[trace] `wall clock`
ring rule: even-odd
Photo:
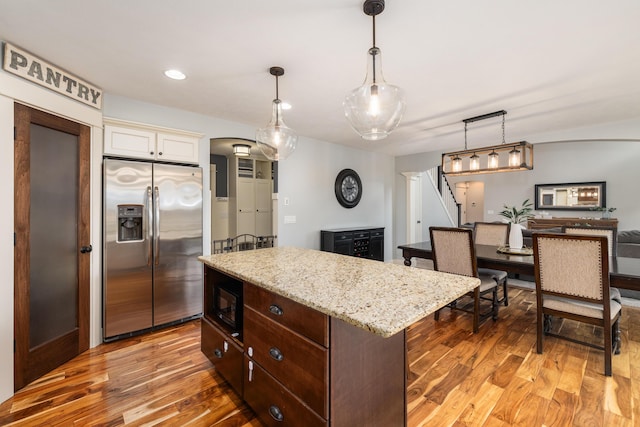
[[[334,188],[336,197],[339,203],[346,208],[354,208],[359,202],[362,195],[362,183],[358,173],[351,169],[344,169],[337,174]]]

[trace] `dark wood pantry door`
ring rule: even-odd
[[[14,337],[15,341],[14,364],[14,389],[18,390],[34,380],[89,348],[89,275],[91,246],[89,241],[90,213],[90,127],[19,104],[15,104],[14,225],[15,233],[14,279]]]

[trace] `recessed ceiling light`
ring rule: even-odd
[[[170,69],[172,70],[167,70],[164,72],[165,76],[175,80],[182,80],[186,78],[186,75],[180,71],[175,69]]]
[[[284,110],[290,110],[292,108],[291,104],[290,104],[286,102],[282,102],[281,104],[281,108]]]

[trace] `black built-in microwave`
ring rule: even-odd
[[[232,330],[232,334],[241,334],[242,328],[242,294],[241,285],[230,283],[219,283],[214,288],[214,312],[215,316]]]

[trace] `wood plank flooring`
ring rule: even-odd
[[[478,334],[472,334],[470,315],[443,310],[439,323],[430,316],[408,330],[408,351],[410,367],[408,386],[408,426],[627,426],[640,425],[640,309],[624,307],[622,321],[622,354],[613,357],[613,378],[603,376],[603,352],[554,338],[547,338],[543,356],[535,353],[535,298],[531,291],[511,288],[509,307],[501,307],[499,319],[495,324],[490,320],[482,325]],[[200,330],[198,320],[183,325],[97,347],[88,351],[26,387],[0,406],[0,426],[260,426],[252,412],[231,390],[200,351]],[[595,340],[601,339],[601,331],[569,322],[559,323],[555,327]]]

